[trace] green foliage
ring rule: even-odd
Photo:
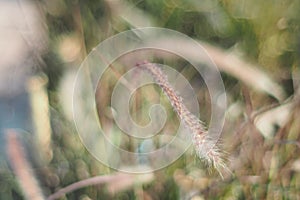
[[[296,0],[276,1],[240,0],[186,0],[138,0],[116,1],[91,1],[71,0],[53,1],[49,0],[42,3],[46,17],[49,39],[48,49],[44,56],[45,72],[49,79],[50,104],[53,110],[51,113],[53,158],[48,165],[35,169],[45,194],[49,195],[61,188],[83,179],[94,176],[114,173],[114,171],[94,159],[81,144],[74,127],[64,116],[64,111],[59,100],[59,88],[64,75],[78,67],[88,53],[100,42],[117,33],[134,28],[135,24],[124,16],[124,7],[115,8],[123,3],[130,7],[132,13],[136,13],[138,8],[154,26],[172,29],[183,33],[195,39],[220,47],[250,63],[254,63],[283,88],[288,97],[297,96],[296,90],[299,84],[300,44],[300,1]],[[195,158],[193,154],[187,153],[170,166],[155,173],[155,181],[142,186],[136,185],[114,194],[109,193],[104,185],[86,187],[66,195],[66,199],[139,199],[140,190],[153,199],[176,199],[189,196],[194,190],[200,199],[295,199],[300,189],[299,162],[299,124],[299,103],[292,99],[293,109],[288,116],[287,122],[280,126],[272,139],[262,137],[251,116],[247,115],[247,109],[251,108],[252,113],[272,103],[281,103],[246,86],[239,78],[222,72],[228,98],[228,115],[224,129],[224,147],[228,150],[230,159],[228,163],[233,172],[222,180],[213,174],[207,173]],[[21,194],[8,168],[0,171],[0,199],[20,199]],[[200,76],[195,75],[189,64],[175,60],[172,66],[180,71],[193,82],[193,86],[200,88],[203,82]],[[208,93],[201,87],[198,98],[204,100],[200,104],[203,115],[209,122],[210,106],[205,106]],[[106,128],[110,126],[112,134],[122,134],[100,106],[100,112],[105,113],[99,118],[104,120],[101,125]],[[109,104],[111,90],[114,86],[116,77],[109,79],[109,84],[104,86],[103,101]],[[170,105],[167,105],[170,123],[165,129],[173,130],[178,120]],[[177,169],[184,169],[184,174],[179,180],[190,180],[193,184],[178,183],[174,180]],[[133,107],[132,111],[135,120],[141,116],[147,122],[147,110],[140,114]],[[150,107],[152,102],[146,101],[142,104],[137,103],[137,107]],[[202,185],[196,181],[201,178],[205,179]],[[235,109],[239,110],[232,116],[230,112]],[[196,177],[191,178],[194,171],[198,173]],[[186,185],[191,186],[189,191],[185,189]],[[245,97],[245,93],[249,94],[250,100]],[[115,137],[119,141],[125,138]],[[64,51],[71,45],[71,50]],[[163,96],[160,100],[165,103]],[[160,88],[154,88],[156,92]]]
[[[191,0],[187,1],[171,0],[162,1],[158,0],[129,0],[124,2],[129,5],[134,13],[136,7],[152,19],[153,25],[172,29],[186,34],[191,37],[223,48],[235,53],[252,63],[258,63],[269,75],[278,78],[289,96],[294,93],[291,77],[292,66],[299,65],[300,40],[299,33],[300,24],[299,1],[293,0],[280,2],[276,1],[260,1],[256,0],[246,1],[227,0],[219,1],[201,1]],[[279,173],[277,176],[268,178],[268,168],[259,167],[267,160],[266,155],[262,155],[262,160],[250,160],[256,153],[256,139],[247,139],[253,137],[252,125],[247,123],[244,133],[247,137],[241,137],[239,143],[228,153],[235,155],[237,160],[243,160],[244,164],[234,170],[231,178],[226,179],[224,183],[212,176],[206,189],[199,189],[199,194],[207,199],[243,199],[248,198],[259,199],[272,198],[275,193],[280,192],[281,196],[288,199],[293,197],[299,178],[291,172],[291,181],[287,187],[279,184],[282,178]],[[49,30],[51,52],[60,53],[56,50],[61,36],[73,34],[77,35],[82,44],[82,53],[86,54],[102,40],[119,32],[136,27],[129,21],[124,19],[123,10],[114,10],[114,5],[104,1],[63,1],[64,9],[59,15],[47,14],[47,23]],[[54,157],[52,161],[53,169],[57,169],[60,162],[67,162],[69,167],[65,176],[61,177],[60,186],[64,186],[79,179],[76,169],[79,159],[86,167],[86,171],[91,175],[102,173],[107,173],[111,171],[93,160],[83,148],[75,144],[80,141],[67,142],[65,141],[77,136],[58,129],[59,134],[53,138],[55,144],[54,149]],[[144,191],[155,199],[177,199],[185,193],[172,179],[177,169],[184,168],[187,174],[192,173],[193,169],[201,166],[192,155],[187,154],[163,171],[156,172],[160,177],[149,185],[143,185]],[[230,104],[239,104],[247,106],[247,102],[243,102],[241,91],[244,87],[237,78],[222,72]],[[103,199],[107,195],[104,190],[98,190],[92,187],[79,190],[67,196],[71,199],[86,193],[90,198]],[[243,119],[240,115],[238,119],[227,119],[238,124],[225,126],[225,140],[233,140],[231,136],[241,128]],[[254,109],[262,107],[272,101],[265,96],[259,95],[255,92],[249,91]],[[171,63],[197,84],[203,80],[195,75],[194,71],[188,70],[188,64]],[[287,169],[285,164],[294,159],[289,157],[292,151],[295,156],[299,149],[289,150],[279,151],[285,163],[280,163],[278,171]],[[46,73],[50,78],[51,88],[55,88],[59,76],[57,71],[65,71],[54,67]],[[114,199],[132,199],[136,198],[135,188],[114,195]],[[134,108],[131,112],[136,121],[138,117],[147,118],[147,113],[137,114]],[[277,152],[272,146],[263,147],[260,153]],[[55,65],[51,59],[46,59],[48,66]],[[173,112],[169,112],[173,122],[176,117]],[[106,89],[110,90],[114,81],[110,82]],[[243,141],[248,143],[247,149],[243,148]],[[205,109],[204,115],[209,116],[209,109]],[[250,152],[247,160],[244,151]],[[114,126],[115,134],[121,134]],[[58,186],[51,188],[52,192]],[[67,67],[71,63],[64,63]],[[147,108],[150,102],[146,101]],[[110,96],[108,90],[106,96]],[[209,173],[204,175],[210,177]],[[294,139],[300,136],[297,134]],[[225,145],[232,142],[225,142]],[[291,193],[286,192],[290,189]]]

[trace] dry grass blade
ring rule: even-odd
[[[123,188],[129,188],[131,187],[138,182],[139,183],[144,183],[152,181],[153,177],[152,174],[146,175],[129,174],[121,173],[116,173],[118,174],[108,175],[104,175],[92,177],[87,179],[76,182],[61,189],[56,192],[48,197],[47,200],[51,200],[58,199],[62,197],[66,194],[81,188],[94,185],[103,184],[105,183],[108,184],[108,191],[109,189],[110,193],[114,193],[117,192]],[[121,183],[122,185],[119,184]]]
[[[259,69],[259,67],[242,60],[235,55],[227,52],[217,47],[198,41],[200,45],[204,48],[210,57],[221,71],[223,71],[243,82],[247,85],[272,96],[280,101],[284,99],[286,95],[282,87],[273,80],[266,73]],[[148,41],[147,45],[154,47],[158,47],[168,49],[179,49],[183,57],[187,57],[191,58],[195,61],[201,60],[201,62],[206,63],[210,63],[210,61],[206,55],[202,55],[195,46],[188,43],[181,37],[160,37]]]
[[[18,134],[16,130],[12,129],[7,129],[5,131],[7,143],[7,154],[12,168],[17,178],[26,200],[43,200],[44,198],[42,192],[36,179],[32,171],[32,168],[28,161],[27,162],[26,156],[24,152],[23,146],[18,137]]]
[[[281,101],[285,98],[285,93],[282,87],[274,81],[264,72],[254,65],[244,61],[235,55],[231,53],[226,52],[221,49],[208,44],[202,44],[209,54],[213,60],[222,71],[226,72],[231,75],[242,81],[248,85],[253,87],[258,90],[262,91],[272,96]]]

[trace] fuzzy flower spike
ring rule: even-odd
[[[149,73],[153,78],[156,83],[160,86],[164,93],[168,98],[172,106],[182,122],[186,127],[190,129],[192,135],[191,136],[195,151],[199,158],[205,162],[209,167],[214,167],[218,171],[222,178],[221,170],[223,169],[228,170],[226,166],[222,157],[222,153],[217,144],[218,143],[208,136],[208,133],[202,121],[201,121],[194,115],[189,111],[183,103],[182,99],[170,84],[167,77],[159,67],[154,64],[147,61],[143,61],[145,62],[135,64],[137,67]]]

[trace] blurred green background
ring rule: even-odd
[[[223,180],[217,173],[210,173],[191,149],[169,167],[153,172],[150,178],[140,181],[133,179],[108,182],[100,185],[84,187],[65,195],[62,199],[198,199],[300,199],[300,122],[300,71],[299,67],[300,51],[300,0],[265,1],[251,0],[188,0],[184,1],[176,0],[103,0],[91,1],[69,0],[45,0],[38,2],[38,8],[45,18],[43,23],[48,39],[46,51],[42,55],[42,64],[38,71],[47,80],[46,91],[49,101],[49,111],[51,130],[50,153],[45,161],[32,161],[33,169],[43,193],[47,196],[68,185],[87,178],[100,175],[117,175],[117,172],[103,165],[90,155],[81,143],[73,123],[70,106],[74,76],[81,63],[91,50],[103,40],[123,31],[146,26],[154,26],[167,28],[181,32],[198,41],[209,46],[208,52],[221,71],[227,95],[228,107],[226,113],[226,120],[222,136],[222,148],[228,152],[228,166],[233,174],[226,174]],[[147,114],[151,101],[147,101],[147,90],[152,89],[166,106],[168,113],[168,121],[165,131],[171,131],[177,128],[178,119],[171,106],[164,100],[158,87],[153,86],[138,91],[132,104],[136,106],[130,109],[134,120],[142,119],[139,123],[147,123]],[[209,124],[210,116],[209,94],[205,88],[198,86],[204,83],[201,78],[191,66],[182,60],[165,62],[181,72],[192,84],[198,96],[202,120]],[[105,76],[107,83],[99,98],[107,104],[98,105],[101,123],[105,131],[117,134],[122,134],[113,121],[108,111],[110,95],[118,77]],[[22,191],[18,185],[18,180],[7,163],[0,171],[0,199],[23,199]],[[128,69],[117,68],[121,75]],[[28,150],[29,157],[34,157],[35,153]],[[134,151],[135,146],[127,147]]]

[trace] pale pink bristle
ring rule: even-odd
[[[219,172],[222,177],[220,170],[227,169],[222,157],[222,153],[217,145],[217,141],[214,141],[209,137],[203,122],[201,121],[187,109],[183,102],[181,97],[169,83],[167,77],[159,67],[154,64],[147,61],[145,61],[136,64],[136,66],[148,72],[152,76],[155,81],[162,89],[164,93],[168,98],[172,106],[182,122],[183,122],[185,126],[191,130],[192,140],[196,153],[199,157],[201,159],[205,161],[209,167],[214,167]]]

